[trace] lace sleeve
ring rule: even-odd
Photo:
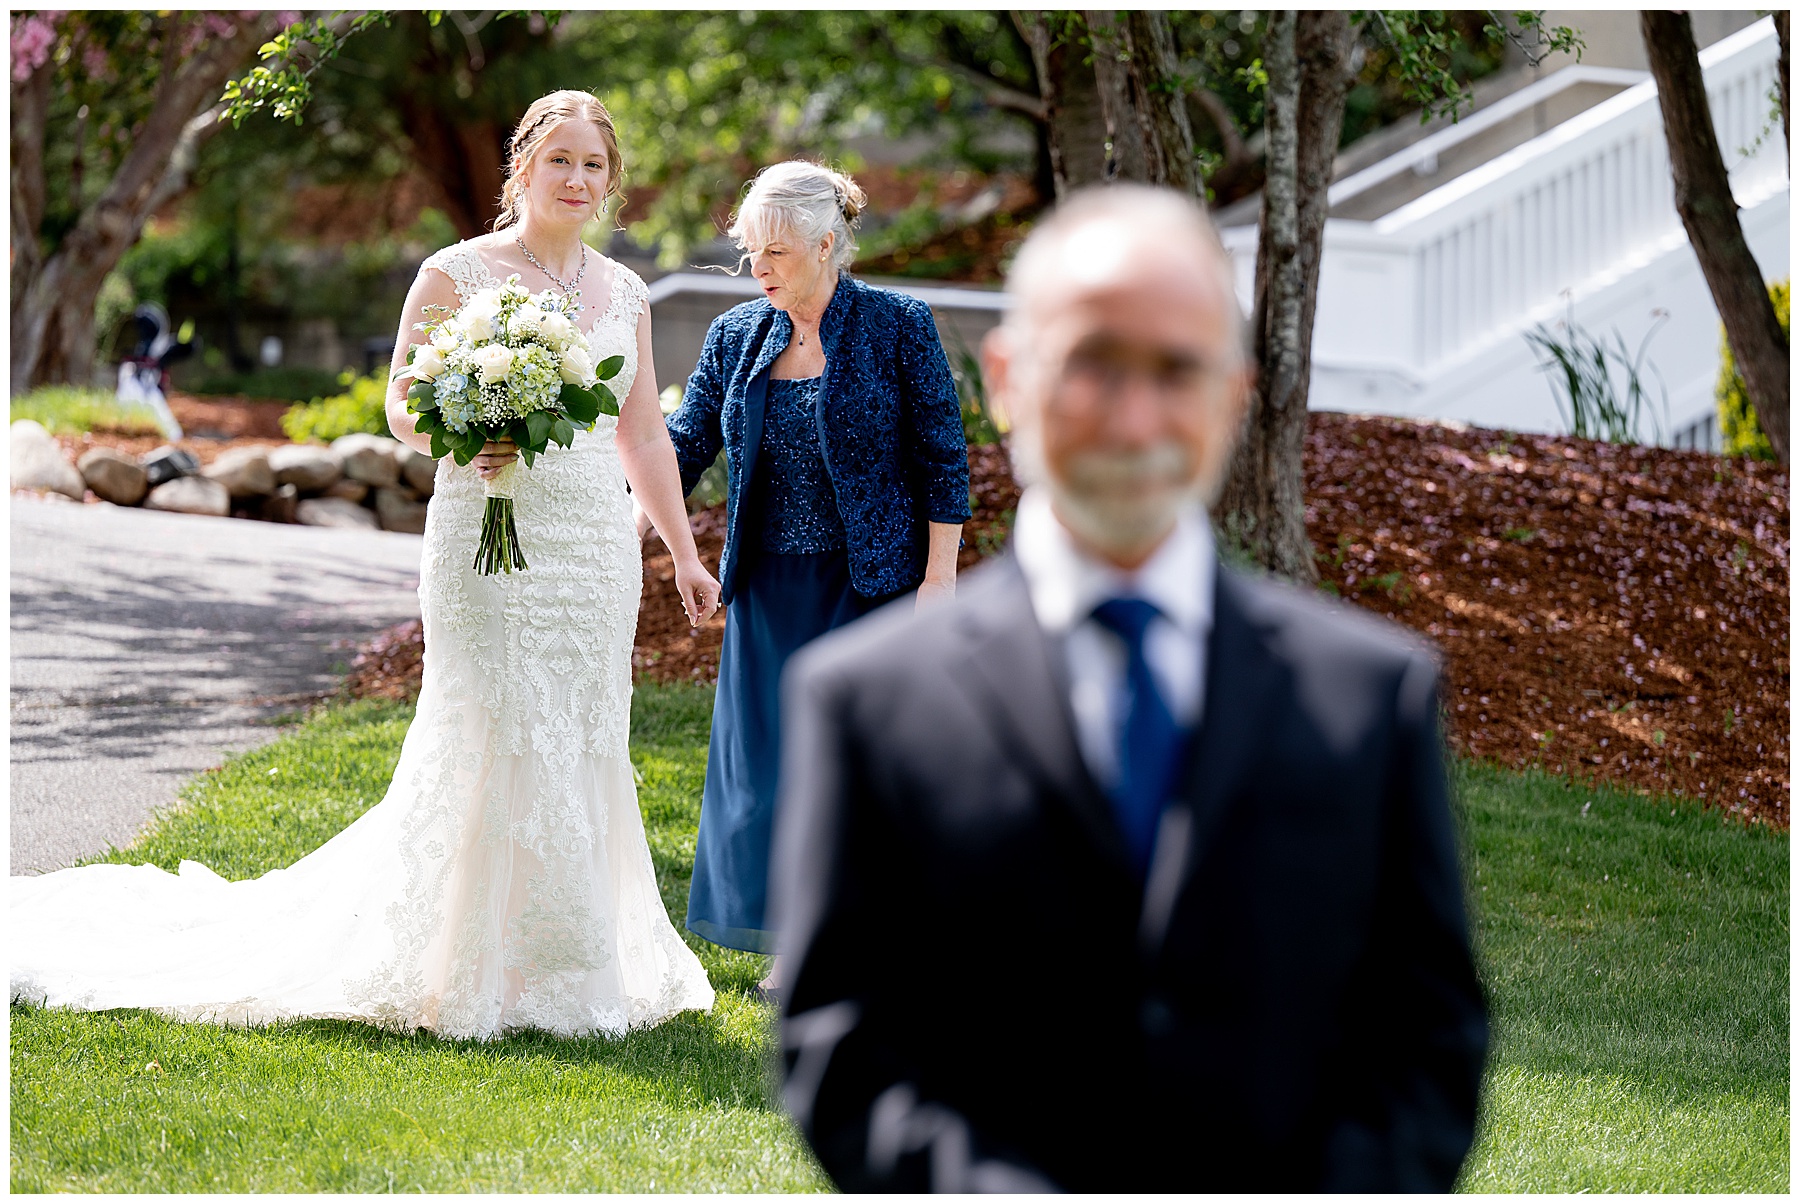
[[[465,243],[459,243],[436,251],[424,260],[420,270],[434,268],[445,273],[454,282],[460,301],[466,303],[475,293],[495,282],[476,250]]]
[[[648,289],[641,277],[633,270],[623,264],[617,264],[614,288],[618,298],[614,303],[619,314],[630,318],[634,328],[638,315],[647,307]]]

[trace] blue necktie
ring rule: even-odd
[[[1119,749],[1117,780],[1111,797],[1119,823],[1141,876],[1147,872],[1162,809],[1170,789],[1181,746],[1181,731],[1158,689],[1146,657],[1145,636],[1150,623],[1161,614],[1153,604],[1138,598],[1113,598],[1094,608],[1093,618],[1121,638],[1127,650],[1125,689],[1127,708]]]

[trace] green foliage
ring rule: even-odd
[[[1472,63],[1488,58],[1496,68],[1508,42],[1517,47],[1533,67],[1552,53],[1574,53],[1578,59],[1584,47],[1579,32],[1569,27],[1545,27],[1541,13],[1530,11],[1513,12],[1511,25],[1501,13],[1403,10],[1372,10],[1354,15],[1367,28],[1378,30],[1386,61],[1376,65],[1377,72],[1384,72],[1400,87],[1401,95],[1420,110],[1420,123],[1441,115],[1456,116],[1473,102],[1466,84]]]
[[[319,398],[342,386],[354,374],[300,366],[286,365],[272,368],[258,367],[246,372],[234,372],[225,367],[203,366],[182,383],[186,390],[199,395],[240,396],[263,400],[281,400],[303,402]],[[217,356],[221,366],[224,356]]]
[[[339,376],[338,383],[345,387],[343,392],[292,406],[283,414],[281,421],[284,433],[295,442],[329,442],[343,435],[360,432],[387,436],[391,434],[385,414],[389,375],[385,368],[374,375],[360,376],[347,371]]]
[[[1557,324],[1562,336],[1540,323],[1524,336],[1550,380],[1558,407],[1572,435],[1621,443],[1640,443],[1644,417],[1659,434],[1662,426],[1649,402],[1644,373],[1647,344],[1669,315],[1659,309],[1634,358],[1615,328],[1611,347],[1575,324],[1572,305],[1567,319]],[[1667,391],[1653,363],[1647,364],[1649,372],[1656,376],[1665,416],[1667,412]],[[1623,399],[1614,380],[1615,369],[1624,376]]]
[[[1729,340],[1721,333],[1721,368],[1715,395],[1724,454],[1771,461],[1775,459],[1773,448],[1762,429],[1741,374],[1737,371]],[[1769,293],[1784,336],[1790,332],[1790,281],[1782,280],[1769,284]]]
[[[160,429],[154,416],[149,410],[120,404],[111,391],[61,385],[41,387],[13,397],[10,404],[10,421],[36,420],[54,435],[77,435],[93,430],[104,430],[127,434],[158,434]]]
[[[311,77],[320,66],[338,56],[345,41],[377,24],[392,25],[392,12],[370,11],[335,20],[320,18],[292,23],[259,48],[260,63],[242,78],[228,81],[221,98],[227,103],[223,116],[240,127],[244,118],[268,106],[276,118],[302,124],[304,111],[312,96]],[[434,27],[442,18],[441,10],[424,14]]]

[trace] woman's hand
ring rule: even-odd
[[[923,611],[947,602],[955,596],[955,577],[935,578],[928,576],[917,589],[915,607],[916,611]]]
[[[472,461],[480,477],[485,480],[492,479],[501,469],[517,460],[517,447],[512,441],[504,439],[499,441],[486,443],[481,452]]]
[[[678,562],[675,569],[676,585],[691,627],[697,627],[708,620],[718,609],[721,590],[720,584],[696,557],[684,563]]]

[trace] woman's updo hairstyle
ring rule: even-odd
[[[836,234],[831,256],[832,265],[841,270],[853,263],[857,250],[852,231],[868,201],[865,192],[847,175],[811,161],[793,160],[766,167],[751,184],[736,213],[728,234],[741,251],[752,241],[763,245],[784,237],[794,238],[810,248],[820,245],[829,234]]]
[[[524,187],[520,177],[551,132],[566,120],[590,120],[599,131],[606,148],[610,167],[606,197],[619,195],[623,169],[612,118],[601,101],[590,93],[577,90],[563,90],[541,97],[529,107],[509,140],[507,172],[500,199],[500,212],[494,222],[494,230],[500,230],[516,224],[523,217]]]

